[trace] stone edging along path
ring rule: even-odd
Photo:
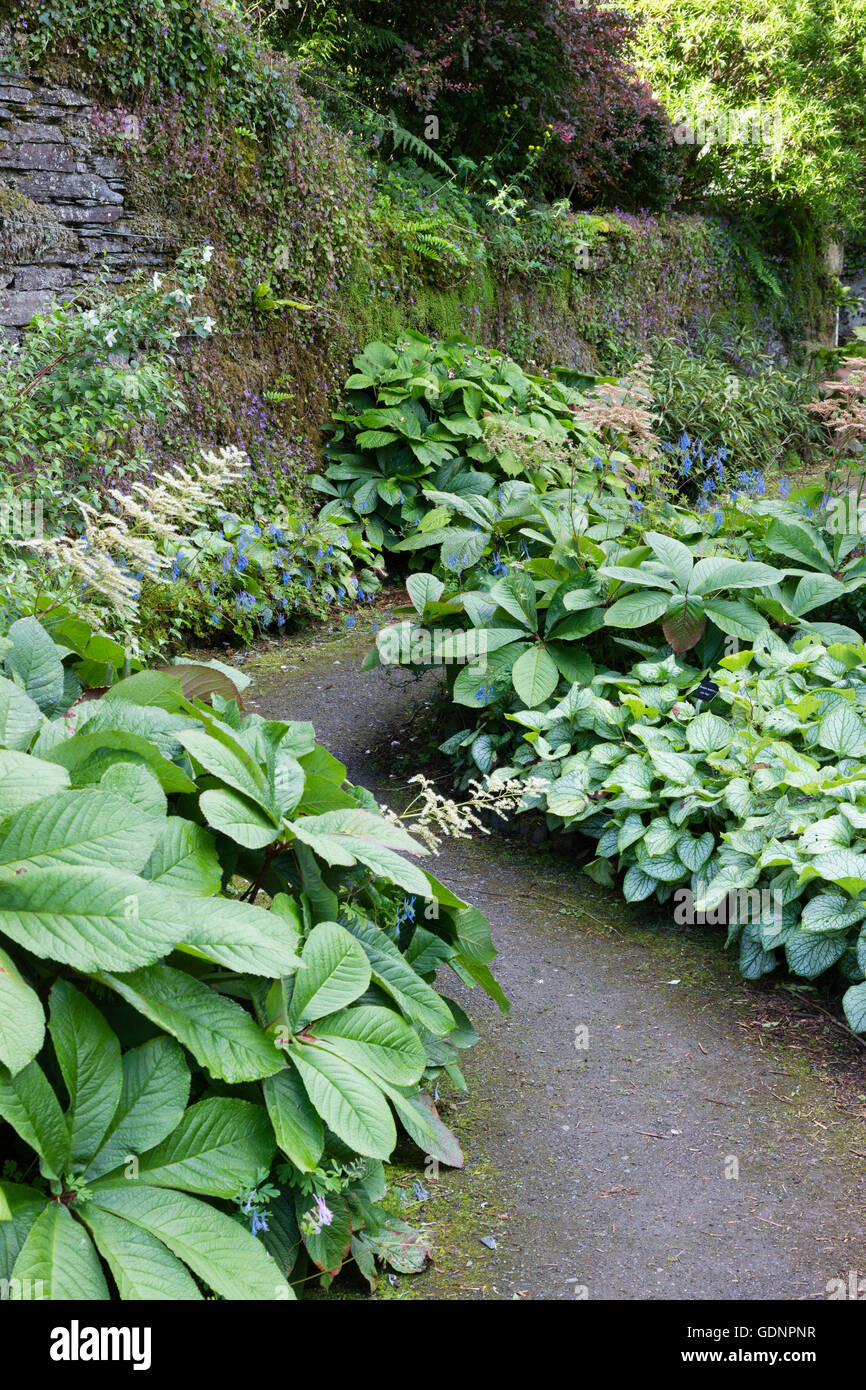
[[[425,1274],[383,1282],[379,1296],[436,1299],[827,1299],[828,1281],[866,1270],[866,1052],[807,1006],[741,982],[714,935],[665,930],[555,857],[496,836],[444,842],[435,873],[489,916],[499,956],[493,967],[512,1005],[506,1017],[478,990],[464,991],[451,976],[444,986],[468,1011],[483,1040],[462,1058],[470,1094],[449,1093],[443,1112],[463,1144],[467,1166],[420,1177],[425,1198],[418,1200],[407,1177],[407,1220],[430,1226],[435,1262]],[[338,639],[288,640],[242,660],[253,679],[246,704],[269,717],[313,720],[319,740],[347,765],[349,780],[366,785],[384,802],[398,804],[401,778],[394,772],[394,753],[406,753],[407,718],[433,687],[413,684],[405,672],[359,671],[370,637],[355,633]],[[410,728],[424,735],[423,709]]]

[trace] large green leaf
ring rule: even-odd
[[[104,864],[134,873],[141,869],[165,824],[133,803],[99,789],[84,789],[58,792],[13,814],[5,825],[0,847],[0,868],[15,872],[23,865],[29,869],[55,865],[79,865]]]
[[[455,1136],[439,1117],[432,1103],[426,1105],[419,1095],[405,1093],[389,1084],[383,1083],[383,1090],[391,1101],[404,1128],[425,1155],[453,1167],[462,1167],[464,1162],[463,1153]]]
[[[294,1294],[264,1246],[236,1221],[205,1202],[181,1192],[123,1182],[113,1188],[101,1187],[95,1191],[92,1206],[97,1210],[106,1211],[153,1235],[218,1294],[229,1300],[284,1300],[294,1298]]]
[[[667,594],[658,597],[641,592],[633,592],[619,599],[605,611],[604,620],[606,625],[624,628],[642,627],[659,619],[668,607],[669,599]]]
[[[115,1112],[122,1090],[122,1072],[119,1041],[99,1010],[66,980],[59,980],[53,985],[50,996],[50,1031],[54,1048],[69,1098],[66,1120],[70,1146],[70,1165],[75,1171],[83,1168],[100,1146]]]
[[[830,711],[821,721],[818,727],[817,736],[819,744],[842,757],[862,757],[866,752],[866,725],[857,713],[846,704],[840,704]]]
[[[20,752],[0,749],[0,818],[6,817],[24,807],[60,791],[69,786],[70,779],[67,771],[51,762]]]
[[[33,1284],[41,1281],[43,1298],[51,1300],[108,1301],[109,1292],[96,1251],[85,1229],[61,1203],[49,1202],[32,1227],[17,1257],[13,1270],[13,1279]]]
[[[703,595],[734,588],[765,588],[779,583],[784,577],[783,572],[760,562],[742,561],[722,556],[711,556],[698,561],[691,577],[690,590],[692,594]]]
[[[219,788],[203,792],[200,798],[201,811],[209,825],[246,848],[253,849],[261,848],[273,842],[278,836],[275,819],[255,802],[231,789]]]
[[[39,706],[15,683],[0,676],[0,747],[21,751],[26,750],[43,719]]]
[[[169,793],[194,792],[195,785],[181,768],[164,757],[154,743],[141,735],[108,729],[89,731],[85,723],[84,731],[46,751],[46,760],[75,774],[75,780],[81,783],[87,767],[96,764],[102,771],[126,754],[143,760],[155,774],[163,790]]]
[[[38,1063],[33,1060],[13,1077],[5,1067],[0,1067],[0,1116],[8,1122],[24,1142],[40,1156],[41,1173],[48,1179],[60,1179],[68,1167],[69,1138],[65,1119],[56,1095]]]
[[[45,1027],[43,1007],[37,994],[21,977],[13,961],[4,951],[0,950],[0,1063],[5,1065],[13,1076],[23,1069],[38,1053],[43,1043]]]
[[[396,1132],[390,1111],[379,1087],[362,1072],[341,1057],[318,1046],[294,1042],[288,1048],[288,1057],[297,1068],[313,1106],[336,1135],[355,1152],[384,1160],[390,1156],[396,1144]]]
[[[237,900],[218,897],[200,899],[183,897],[180,901],[182,914],[185,918],[184,945],[233,971],[273,977],[287,975],[299,966],[299,959],[295,952],[296,936],[280,915]]]
[[[409,836],[404,830],[381,817],[366,811],[345,809],[326,813],[319,816],[303,817],[290,823],[291,831],[329,865],[346,866],[360,863],[411,893],[424,896],[428,884],[421,871],[400,856],[406,853],[425,855],[429,852]]]
[[[176,1130],[160,1144],[150,1150],[141,1158],[138,1168],[138,1181],[162,1187],[178,1188],[202,1195],[228,1199],[255,1186],[260,1168],[269,1169],[274,1150],[274,1134],[266,1112],[262,1107],[240,1099],[216,1097],[202,1100],[188,1109]]]
[[[109,1129],[86,1171],[87,1178],[97,1178],[110,1171],[129,1156],[136,1156],[159,1143],[176,1129],[186,1109],[190,1086],[190,1074],[181,1048],[175,1040],[163,1035],[125,1053],[122,1060],[122,1090]]]
[[[220,728],[218,738],[202,730],[190,729],[184,731],[179,735],[180,741],[193,758],[208,772],[256,803],[269,815],[274,815],[267,779],[255,760],[239,741],[231,738],[227,730]]]
[[[216,993],[207,986],[181,971],[165,965],[154,965],[128,974],[103,976],[105,982],[148,1018],[178,1039],[214,1077],[233,1083],[256,1080],[279,1071],[284,1064],[283,1058],[274,1044],[240,1005]]]
[[[23,876],[0,877],[0,930],[29,951],[86,972],[104,969],[128,970],[156,960],[175,947],[186,929],[186,901],[139,878],[104,866],[77,866],[61,865],[28,870]]]
[[[454,1019],[447,1004],[427,983],[422,980],[407,962],[395,944],[380,929],[370,922],[362,923],[351,921],[346,928],[360,941],[369,960],[374,981],[394,999],[403,1012],[438,1036],[443,1036],[454,1029]]]
[[[318,1041],[327,1045],[358,1067],[398,1086],[410,1085],[419,1080],[426,1065],[425,1049],[416,1031],[391,1009],[373,1005],[361,1005],[318,1020],[310,1030]]]
[[[18,675],[27,694],[46,715],[53,715],[62,697],[64,685],[64,671],[58,651],[52,639],[34,617],[23,617],[12,624],[7,635],[13,646],[5,657],[6,665]]]
[[[174,892],[191,894],[197,897],[208,897],[218,893],[221,885],[221,867],[212,836],[204,828],[177,816],[172,816],[162,822],[155,845],[146,863],[140,870],[142,877]]]
[[[337,923],[324,921],[315,926],[306,941],[301,956],[302,965],[295,979],[290,1011],[290,1021],[295,1029],[305,1023],[331,1013],[348,1005],[367,989],[371,976],[370,965],[363,949],[351,934]]]
[[[685,591],[688,587],[694,563],[694,557],[691,551],[681,542],[670,536],[654,532],[647,532],[645,538],[656,556],[671,572],[678,588]]]
[[[10,1279],[16,1258],[34,1222],[46,1206],[46,1195],[27,1185],[18,1183],[0,1183],[0,1279]]]
[[[264,1098],[279,1148],[301,1172],[314,1172],[322,1153],[324,1138],[322,1122],[305,1089],[299,1073],[291,1066],[262,1081]]]
[[[767,630],[767,621],[744,601],[724,600],[710,597],[703,602],[703,608],[708,618],[723,632],[746,641],[751,641]]]
[[[556,663],[544,647],[539,644],[534,644],[515,661],[511,673],[513,686],[521,700],[531,709],[540,705],[550,697],[556,688],[559,678],[559,671]]]
[[[81,1217],[88,1228],[100,1254],[107,1264],[116,1283],[121,1301],[198,1301],[203,1297],[196,1283],[178,1259],[151,1233],[98,1207],[92,1201],[82,1208]]]

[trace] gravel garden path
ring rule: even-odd
[[[466,1168],[420,1178],[428,1197],[418,1200],[406,1174],[407,1220],[429,1224],[435,1261],[426,1274],[383,1284],[383,1296],[428,1299],[825,1299],[828,1281],[866,1268],[866,1052],[808,1002],[741,982],[714,935],[687,928],[673,930],[577,874],[565,860],[512,839],[480,835],[474,840],[447,841],[435,866],[437,876],[489,915],[499,956],[493,967],[512,1005],[506,1017],[480,992],[446,986],[467,1007],[483,1040],[463,1057],[469,1096],[449,1090],[442,1112],[465,1148]],[[243,664],[254,677],[247,704],[267,716],[313,720],[319,740],[347,764],[349,780],[367,785],[382,801],[398,805],[405,774],[394,767],[424,735],[432,683],[413,684],[404,673],[359,672],[370,638],[357,632],[343,638],[291,640],[248,655]]]

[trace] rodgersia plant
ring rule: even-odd
[[[429,851],[380,811],[370,794],[344,782],[344,769],[316,740],[310,723],[268,721],[243,711],[239,675],[201,664],[131,671],[122,649],[71,614],[55,608],[42,624],[32,617],[16,621],[0,639],[0,973],[0,1276],[17,1296],[145,1298],[284,1299],[310,1266],[328,1281],[350,1257],[374,1283],[377,1259],[406,1271],[424,1267],[428,1242],[382,1209],[383,1167],[397,1141],[396,1121],[438,1163],[461,1164],[460,1148],[423,1088],[444,1070],[461,1086],[458,1051],[476,1038],[461,1008],[432,987],[438,970],[449,967],[464,984],[478,983],[507,1008],[488,966],[494,954],[485,919],[420,866]]]

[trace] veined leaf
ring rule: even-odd
[[[99,1147],[111,1122],[121,1095],[122,1073],[119,1040],[97,1008],[67,981],[59,979],[51,989],[49,1029],[63,1079],[70,1099],[66,1117],[70,1148],[70,1165],[77,1170],[81,1169]]]
[[[294,1042],[289,1048],[288,1057],[299,1073],[313,1106],[337,1136],[358,1153],[384,1160],[390,1156],[396,1144],[396,1132],[390,1111],[379,1087],[353,1065],[331,1052],[317,1046]]]
[[[370,965],[362,948],[349,931],[335,922],[319,922],[310,933],[302,951],[301,966],[295,980],[290,1009],[290,1019],[294,1028],[342,1008],[349,1004],[367,989],[371,976]]]
[[[181,1262],[151,1233],[88,1202],[82,1209],[81,1215],[102,1257],[106,1262],[116,1283],[121,1301],[197,1301],[203,1298],[196,1283]]]
[[[115,1187],[101,1187],[94,1194],[92,1206],[114,1215],[154,1236],[216,1292],[225,1299],[266,1301],[293,1299],[295,1295],[274,1261],[259,1241],[237,1222],[207,1203],[181,1192],[123,1182]]]
[[[162,1187],[176,1188],[202,1195],[229,1199],[256,1186],[258,1170],[269,1168],[274,1151],[274,1134],[266,1113],[262,1107],[240,1099],[216,1097],[202,1100],[188,1109],[173,1133],[141,1157],[137,1181]],[[95,1183],[94,1192],[102,1185]]]
[[[42,1284],[43,1297],[52,1300],[67,1300],[108,1301],[109,1292],[95,1249],[83,1226],[77,1222],[63,1204],[49,1201],[32,1227],[17,1257],[13,1270],[13,1280]]]
[[[22,1070],[38,1054],[44,1040],[45,1025],[42,1005],[37,994],[21,977],[14,963],[4,951],[0,950],[0,1063],[4,1064],[13,1076]]]
[[[104,981],[148,1018],[178,1039],[214,1077],[234,1084],[259,1079],[279,1071],[285,1063],[279,1051],[244,1009],[183,972],[165,965],[154,965],[128,974],[103,976]]]
[[[130,1155],[137,1155],[159,1143],[177,1128],[186,1108],[190,1086],[190,1074],[180,1046],[172,1037],[160,1036],[124,1054],[122,1060],[122,1091],[111,1122],[100,1148],[93,1156],[86,1170],[87,1178],[98,1178],[116,1167]]]

